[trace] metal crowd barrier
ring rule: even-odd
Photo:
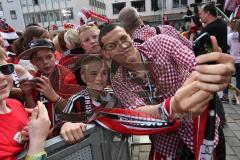
[[[53,138],[46,141],[45,150],[48,154],[48,159],[51,160],[130,160],[130,154],[128,141],[126,136],[110,131],[98,126],[92,125],[88,125],[87,129],[85,133],[85,138],[79,142],[75,144],[71,145],[65,143],[63,139],[59,136]],[[18,160],[23,160],[27,152],[21,152],[17,157]]]

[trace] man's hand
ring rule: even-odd
[[[206,109],[208,102],[212,99],[213,95],[212,93],[201,90],[198,87],[198,81],[194,81],[194,74],[188,79],[187,83],[177,90],[174,96],[171,101],[172,112],[175,113],[185,114],[186,113],[190,113],[194,116],[196,116],[200,114]]]
[[[194,74],[196,74],[196,80],[198,81],[197,85],[199,89],[209,92],[217,92],[222,90],[227,87],[231,79],[231,78],[235,71],[234,63],[234,59],[230,55],[222,53],[220,53],[221,51],[220,47],[218,45],[215,37],[211,37],[212,45],[215,52],[199,56],[196,58],[198,65],[195,70],[198,71]],[[214,62],[217,64],[208,65],[207,66],[207,62]]]
[[[76,143],[81,139],[85,136],[84,135],[83,133],[86,129],[86,124],[82,123],[75,123],[68,122],[64,123],[61,129],[61,132],[60,133],[64,140],[68,143],[73,144],[71,143]]]

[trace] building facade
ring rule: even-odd
[[[25,26],[31,23],[37,23],[43,27],[46,28],[51,25],[56,25],[61,28],[64,23],[68,22],[78,24],[80,19],[78,13],[83,7],[91,10],[101,15],[106,15],[106,6],[103,0],[0,0],[0,16],[3,15],[6,19],[8,23],[18,30],[24,30]]]
[[[116,21],[118,16],[119,11],[124,7],[127,6],[131,6],[136,8],[141,16],[147,21],[151,22],[161,20],[162,16],[160,15],[165,14],[168,18],[172,20],[181,18],[183,13],[186,12],[186,6],[192,4],[192,3],[207,2],[212,1],[210,0],[201,0],[203,1],[195,0],[105,0],[105,1],[107,5],[107,12],[108,18],[112,20],[112,21]]]

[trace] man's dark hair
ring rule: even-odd
[[[103,48],[102,37],[106,35],[106,34],[110,32],[118,26],[119,25],[113,24],[109,24],[104,26],[103,26],[101,30],[100,31],[98,40],[99,42],[99,46],[100,44],[101,48]]]
[[[31,26],[36,26],[41,27],[39,24],[35,23],[31,23],[29,24],[24,28],[33,27]]]
[[[204,12],[209,12],[212,16],[217,17],[217,11],[215,5],[212,3],[207,3],[209,4],[205,4],[203,7]]]

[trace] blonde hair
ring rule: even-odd
[[[76,29],[69,29],[64,35],[64,41],[69,44],[74,44],[78,46],[80,45],[80,41],[78,33]]]
[[[7,55],[5,50],[1,47],[0,48],[0,60],[2,61],[6,61]]]
[[[78,31],[79,35],[83,32],[88,30],[93,29],[99,31],[101,30],[94,24],[87,24],[89,25],[84,25],[80,27]],[[81,36],[80,38],[80,43],[81,41]]]

